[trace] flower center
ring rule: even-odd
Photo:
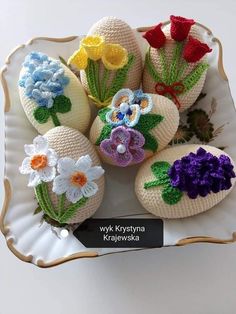
[[[120,105],[120,109],[121,113],[125,114],[125,112],[126,114],[129,108],[129,105],[126,103],[121,103]]]
[[[31,159],[31,160],[30,164],[32,169],[37,170],[39,170],[45,168],[47,165],[47,156],[45,155],[34,155]]]
[[[117,147],[117,152],[121,154],[124,154],[126,152],[126,148],[124,144],[119,144]]]
[[[80,187],[84,186],[87,182],[87,178],[85,174],[82,172],[76,172],[71,176],[70,180],[72,184]]]

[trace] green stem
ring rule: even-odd
[[[110,75],[110,71],[108,69],[104,68],[103,77],[102,76],[101,87],[101,101],[104,101],[105,100],[106,90],[106,84],[108,80]]]
[[[43,182],[41,184],[41,188],[44,200],[47,207],[50,210],[51,214],[52,216],[53,214],[55,221],[57,217],[57,216],[48,193],[47,183]]]
[[[35,194],[37,199],[40,206],[43,210],[49,217],[55,220],[56,220],[56,215],[52,207],[52,204],[51,206],[47,206],[49,205],[47,201],[45,199],[46,194],[48,195],[47,187],[45,192],[45,187],[42,186],[46,184],[44,183],[42,183],[35,187]]]
[[[59,223],[63,224],[68,222],[74,216],[78,209],[79,208],[83,206],[86,203],[87,199],[88,198],[82,197],[77,203],[73,204],[67,208],[65,212],[59,217],[58,218]]]
[[[181,57],[184,43],[182,42],[176,42],[176,44],[173,55],[172,61],[170,67],[169,77],[168,81],[169,85],[173,84],[177,80],[178,76],[178,70]]]
[[[145,64],[150,75],[156,83],[157,82],[162,82],[161,78],[159,74],[155,68],[151,60],[151,54],[150,56],[151,51],[151,47],[150,46],[146,55],[145,62]]]
[[[153,181],[144,183],[144,188],[146,189],[154,187],[160,186],[160,182],[157,180]]]
[[[55,127],[62,125],[61,124],[56,114],[56,113],[53,108],[51,108],[49,109],[50,115],[51,117]]]
[[[85,71],[86,73],[87,80],[89,88],[91,95],[97,99],[99,99],[99,96],[97,91],[95,79],[94,74],[95,74],[94,71],[93,61],[90,59],[88,61],[88,65]]]
[[[168,82],[168,69],[166,57],[165,52],[165,47],[164,49],[163,47],[159,49],[160,59],[162,67],[163,73],[163,80],[166,85]]]
[[[182,77],[185,71],[189,65],[185,60],[184,60],[181,65],[177,74],[178,81],[181,81],[182,79]]]
[[[101,93],[99,81],[99,61],[93,61],[93,69],[94,73],[95,85],[99,101],[100,99],[101,101]]]
[[[64,192],[63,194],[59,196],[58,201],[58,206],[57,210],[58,214],[58,217],[60,217],[64,210],[64,206],[65,198],[66,194]]]

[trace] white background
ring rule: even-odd
[[[3,236],[0,234],[0,314],[63,314],[90,314],[94,313],[103,314],[133,313],[138,314],[170,314],[232,314],[236,313],[236,245],[217,245],[197,244],[179,248],[166,248],[150,251],[119,254],[90,260],[84,259],[71,262],[55,268],[44,270],[20,261],[7,249]],[[16,46],[35,36],[62,37],[73,35],[86,34],[91,25],[103,16],[112,15],[124,19],[133,27],[153,25],[167,19],[170,14],[180,15],[192,18],[209,27],[222,42],[224,49],[224,66],[229,79],[233,97],[236,98],[236,41],[235,30],[236,4],[235,0],[199,0],[193,1],[145,0],[141,1],[115,0],[111,1],[73,0],[20,0],[0,0],[0,60],[2,65],[7,54]],[[3,150],[3,105],[1,109],[0,130],[1,151],[0,158],[0,173],[2,181],[4,163]],[[3,195],[1,186],[0,202],[2,202]]]

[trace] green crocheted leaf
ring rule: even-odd
[[[124,85],[125,81],[126,81],[128,72],[132,65],[133,65],[135,58],[136,57],[132,54],[129,54],[127,64],[122,68],[116,71],[116,73],[114,78],[112,81],[111,86],[107,91],[105,96],[105,100],[109,98],[114,96]]]
[[[33,115],[34,117],[37,122],[41,124],[46,123],[48,121],[50,114],[49,110],[45,107],[38,107],[34,110]]]
[[[104,109],[100,109],[98,112],[98,115],[103,123],[107,123],[106,118],[107,111],[108,112],[112,109],[108,108],[102,108]]]
[[[183,80],[182,82],[185,88],[184,91],[185,93],[192,89],[197,83],[201,77],[202,75],[206,70],[209,66],[208,64],[204,63],[199,63]]]
[[[155,162],[155,163],[151,165],[151,169],[156,178],[162,178],[163,176],[163,175],[168,177],[168,171],[171,166],[168,162],[164,161],[158,161],[160,162]]]
[[[165,185],[165,186],[170,184],[170,179],[168,175],[168,171],[171,166],[168,162],[162,161],[158,162],[155,162],[155,163],[151,165],[151,170],[154,175],[157,179],[153,181],[149,182],[147,182],[144,184],[144,188],[147,189],[153,187],[159,186],[161,185]]]
[[[162,191],[162,198],[166,204],[171,205],[173,205],[179,202],[182,197],[183,193],[178,189],[173,187],[169,184],[164,187]]]
[[[150,52],[150,48],[146,55],[145,60],[145,65],[150,75],[156,83],[157,82],[162,82],[162,80],[160,76],[154,66],[151,60]]]
[[[66,113],[70,111],[72,106],[71,102],[69,98],[63,95],[60,95],[55,97],[53,105],[56,112],[62,113]]]
[[[96,141],[95,145],[99,146],[101,142],[105,139],[109,138],[112,130],[112,126],[108,124],[104,125],[104,126],[100,134],[100,135]]]
[[[134,128],[141,132],[142,134],[147,133],[152,129],[156,127],[162,120],[163,122],[164,117],[160,115],[154,114],[152,114],[148,113],[150,114],[141,115],[137,125]]]
[[[69,220],[73,218],[73,217],[80,207],[82,207],[86,202],[88,198],[83,197],[76,203],[68,207],[64,213],[63,214],[63,215],[58,218],[59,223],[64,224],[62,223],[67,223]]]
[[[169,70],[169,77],[168,84],[170,85],[176,82],[177,81],[178,73],[179,66],[180,60],[182,53],[184,42],[175,42],[175,46],[173,55]]]
[[[163,47],[162,46],[159,50],[159,56],[161,64],[162,70],[162,78],[165,84],[168,84],[168,66],[166,57],[165,48]]]
[[[144,133],[143,135],[145,139],[145,143],[143,147],[146,150],[151,150],[154,154],[157,151],[158,147],[158,143],[154,136],[149,133]]]
[[[90,92],[92,96],[98,99],[99,99],[99,96],[96,84],[96,80],[95,76],[96,74],[95,72],[96,68],[94,67],[94,63],[97,62],[90,59],[88,59],[88,64],[85,70],[86,74],[86,76]]]
[[[48,188],[47,183],[43,182],[34,188],[35,194],[36,197],[39,205],[42,209],[45,214],[51,218],[55,220],[57,219],[57,216],[53,206],[48,192]]]

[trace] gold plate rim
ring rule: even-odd
[[[102,256],[104,256],[92,251],[88,252],[82,252],[73,254],[66,257],[59,258],[50,262],[45,262],[42,260],[38,260],[36,264],[33,262],[34,258],[32,255],[24,255],[16,249],[14,241],[11,237],[7,239],[10,229],[5,223],[5,219],[9,206],[10,200],[12,195],[10,181],[6,176],[4,179],[4,192],[5,190],[3,206],[0,215],[0,229],[5,238],[7,246],[12,253],[19,259],[25,262],[34,264],[36,266],[43,268],[55,267],[64,263],[70,261],[83,258],[92,258]],[[63,38],[37,37],[32,38],[25,44],[17,46],[6,58],[5,63],[0,72],[0,81],[2,86],[4,98],[4,112],[6,113],[10,111],[10,97],[7,82],[5,78],[5,74],[11,61],[12,56],[19,50],[29,45],[32,45],[35,41],[40,40],[48,41],[58,43],[63,43],[72,41],[78,38],[78,36],[70,36]],[[236,242],[236,232],[232,233],[232,238],[228,239],[220,239],[212,237],[199,236],[183,238],[176,243],[175,246],[182,246],[195,243],[205,243],[224,244]],[[228,81],[228,79],[224,69],[223,62],[223,48],[221,43],[219,39],[213,36],[212,40],[218,44],[219,48],[218,66],[218,70],[220,75],[223,80]],[[154,26],[149,26],[147,27],[138,27],[136,30],[139,32],[145,32]],[[195,23],[199,26],[203,28],[207,31],[209,35],[212,35],[212,31],[210,29],[199,23]],[[167,25],[170,21],[167,21],[162,24]],[[108,255],[113,253],[108,253]]]

